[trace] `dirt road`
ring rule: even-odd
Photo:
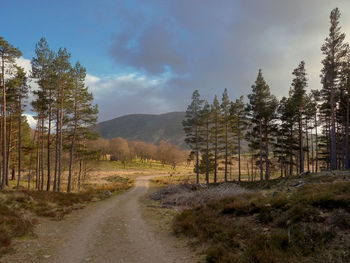
[[[75,211],[64,220],[60,222],[44,221],[38,226],[37,231],[38,238],[28,242],[23,242],[19,248],[20,252],[4,258],[5,262],[44,262],[67,263],[96,262],[106,263],[113,262],[137,263],[148,262],[195,262],[191,254],[183,247],[177,247],[172,237],[165,238],[155,233],[142,216],[140,200],[147,193],[149,186],[149,177],[138,177],[135,183],[135,187],[124,193],[103,201],[92,204],[82,210]]]

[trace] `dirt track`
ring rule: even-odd
[[[138,177],[135,183],[135,187],[124,193],[103,201],[92,204],[82,210],[75,211],[64,220],[60,222],[45,220],[38,226],[37,231],[38,238],[30,241],[20,243],[19,253],[5,257],[2,262],[46,262],[67,263],[96,262],[106,263],[113,262],[137,263],[146,262],[195,262],[192,256],[185,248],[177,247],[172,237],[165,238],[155,233],[146,221],[142,218],[139,199],[145,195],[149,187],[149,177]]]

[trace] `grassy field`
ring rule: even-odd
[[[157,161],[143,161],[139,159],[134,159],[131,161],[129,161],[125,163],[125,164],[120,161],[97,161],[93,163],[95,165],[96,169],[105,170],[134,171],[132,170],[151,171],[156,171],[174,173],[180,173],[187,172],[193,169],[193,167],[187,167],[187,166],[183,164],[179,165],[174,168],[171,165],[163,164]]]
[[[193,244],[202,249],[203,247],[207,262],[331,262],[350,262],[350,174],[346,172],[337,172],[335,173],[325,173],[301,177],[283,178],[268,181],[244,182],[239,183],[247,191],[222,198],[210,199],[205,203],[201,202],[193,203],[180,200],[179,204],[190,203],[191,207],[187,207],[175,216],[173,222],[173,231],[177,236],[189,238]],[[221,184],[209,186],[209,189],[220,191]],[[195,191],[208,192],[200,189],[193,189]],[[171,194],[173,190],[162,191]],[[168,201],[172,198],[164,198]]]

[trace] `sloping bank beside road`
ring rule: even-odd
[[[152,195],[153,199],[159,200],[164,206],[182,210],[175,218],[173,225],[173,230],[177,235],[186,237],[206,254],[206,262],[315,262],[350,262],[350,174],[345,172],[310,175],[302,177],[286,178],[260,182],[242,182],[241,186],[245,189],[233,184],[223,184],[216,186],[202,187],[187,185],[169,186]]]

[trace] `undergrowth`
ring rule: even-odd
[[[185,210],[174,218],[173,228],[176,235],[186,235],[199,244],[206,245],[206,262],[264,262],[268,263],[279,262],[350,262],[350,180],[331,180],[327,177],[320,177],[319,180],[311,179],[305,179],[308,183],[292,189],[280,180],[270,182],[268,186],[265,182],[251,184],[249,188],[256,190],[209,202],[208,204]],[[267,190],[257,190],[259,187]]]

